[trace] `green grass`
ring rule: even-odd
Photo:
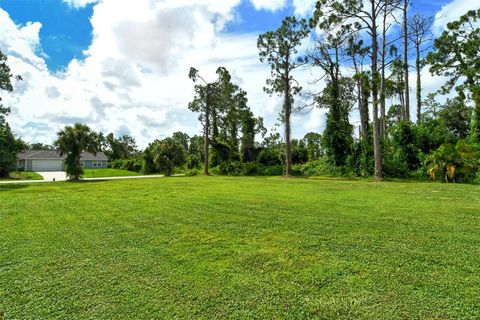
[[[169,178],[73,183],[64,182],[30,185],[0,185],[0,311],[4,311],[7,319],[229,319],[480,319],[480,186],[471,185],[407,182],[378,183],[327,179],[238,178],[228,177],[175,177]]]
[[[84,169],[84,178],[97,178],[110,177],[131,176],[137,176],[141,174],[134,172],[120,169],[116,169],[108,168],[106,169]]]
[[[11,172],[9,178],[0,178],[0,181],[19,180],[43,180],[43,177],[37,173],[35,172]]]

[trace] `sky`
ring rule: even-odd
[[[255,115],[263,117],[267,128],[273,128],[278,122],[278,114],[281,108],[281,98],[263,93],[263,88],[270,73],[269,66],[259,61],[256,43],[259,34],[278,28],[285,16],[292,15],[308,18],[315,4],[315,0],[0,0],[0,50],[9,56],[8,63],[15,75],[21,75],[24,81],[14,82],[14,93],[1,92],[4,104],[13,108],[8,120],[16,134],[29,143],[39,142],[52,144],[59,130],[76,122],[85,123],[95,130],[119,136],[125,134],[133,136],[141,148],[156,139],[161,139],[181,130],[191,135],[202,133],[196,114],[187,109],[188,103],[193,97],[193,84],[188,77],[189,67],[196,67],[206,79],[214,80],[216,67],[224,66],[231,72],[233,81],[248,92],[249,106]],[[436,16],[431,30],[436,36],[441,33],[447,22],[455,20],[468,10],[480,7],[480,0],[418,0],[413,2],[409,12],[419,11]],[[315,108],[292,117],[293,136],[298,138],[311,131],[321,132],[325,124],[325,111]],[[294,74],[306,91],[319,92],[322,84],[312,82],[320,76],[319,71],[305,68]],[[422,72],[425,93],[438,89],[444,79],[431,76],[425,68]],[[355,125],[357,118],[353,113],[350,119]],[[413,69],[410,83],[415,83]]]

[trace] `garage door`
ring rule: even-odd
[[[44,171],[62,171],[62,160],[33,160],[32,163],[32,167],[33,171],[41,172]]]

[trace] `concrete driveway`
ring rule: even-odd
[[[54,177],[56,181],[66,181],[66,174],[62,171],[58,172],[36,172],[43,176],[45,180],[16,180],[0,181],[0,185],[2,184],[6,184],[39,183],[52,182]],[[82,179],[86,181],[95,180],[113,180],[136,179],[160,178],[162,178],[165,176],[163,175],[143,175],[141,176],[132,176],[110,177],[92,178],[88,178]],[[177,174],[173,176],[185,176],[182,174]]]
[[[52,171],[50,172],[36,172],[39,174],[43,177],[45,181],[53,181],[54,178],[55,180],[56,181],[63,181],[67,180],[66,173],[63,171]]]

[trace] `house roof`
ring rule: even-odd
[[[28,159],[33,160],[31,159],[56,160],[60,160],[58,159],[64,160],[66,157],[66,155],[61,156],[57,151],[33,150],[28,150],[30,151],[25,151],[18,154],[17,157],[20,160]],[[108,160],[103,152],[97,152],[95,156],[93,153],[87,152],[82,152],[81,156],[81,160],[87,160],[106,161]]]

